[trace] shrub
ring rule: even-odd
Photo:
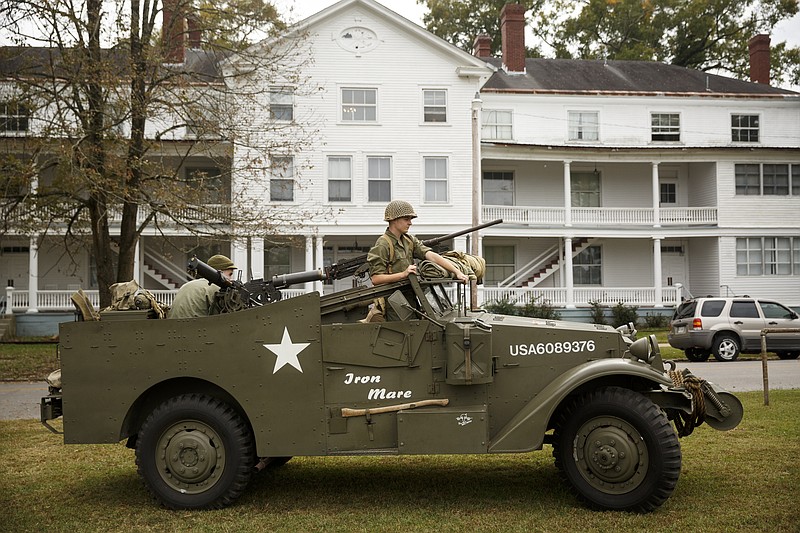
[[[605,307],[600,304],[599,301],[588,301],[591,307],[590,314],[591,322],[594,324],[599,324],[603,325],[607,324],[605,317]]]
[[[626,306],[623,302],[619,302],[611,308],[612,314],[612,327],[618,327],[632,322],[635,326],[638,321],[637,307],[631,306]]]
[[[666,328],[669,324],[669,318],[664,315],[651,313],[647,313],[644,318],[645,326],[649,329],[661,329]]]
[[[519,315],[519,310],[516,306],[514,301],[512,301],[507,298],[501,299],[484,303],[483,308],[487,312],[506,315]]]
[[[547,300],[537,297],[520,309],[520,314],[523,316],[535,318],[555,320],[560,320],[562,315],[553,307],[549,300]]]

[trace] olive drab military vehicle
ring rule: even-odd
[[[736,397],[662,360],[654,336],[633,340],[635,333],[606,326],[509,316],[466,309],[467,289],[459,285],[454,298],[448,297],[449,280],[428,280],[412,275],[403,281],[372,287],[363,286],[322,296],[315,292],[292,298],[280,299],[280,287],[336,275],[335,269],[294,274],[259,284],[227,282],[206,264],[193,262],[199,273],[233,295],[228,302],[239,311],[192,319],[153,319],[146,309],[101,314],[101,319],[64,323],[60,330],[61,381],[42,400],[42,422],[51,427],[50,420],[63,416],[64,443],[116,443],[126,438],[146,487],[158,502],[172,509],[207,509],[227,506],[243,493],[252,474],[269,465],[281,465],[293,456],[519,453],[551,445],[556,465],[579,497],[593,507],[612,510],[653,511],[673,493],[681,468],[679,437],[704,421],[715,429],[728,430],[739,424],[744,411]],[[369,304],[382,297],[387,307],[385,321],[363,323]]]

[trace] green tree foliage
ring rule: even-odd
[[[748,40],[755,35],[770,32],[777,23],[790,18],[798,12],[798,3],[794,0],[538,0],[534,2],[519,2],[526,6],[533,34],[551,49],[554,57],[589,59],[603,58],[623,60],[653,60],[704,71],[715,70],[725,72],[739,79],[749,79],[749,61]],[[431,10],[423,19],[428,30],[469,52],[476,33],[487,32],[493,37],[493,51],[499,52],[499,15],[505,0],[418,0]],[[779,83],[800,84],[800,49],[787,46],[785,42],[772,42],[772,78]]]

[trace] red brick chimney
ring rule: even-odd
[[[765,34],[760,34],[751,38],[748,43],[749,47],[750,63],[750,78],[752,82],[768,85],[770,85],[770,37]]]
[[[502,45],[502,58],[503,64],[506,70],[511,73],[525,73],[525,43],[524,36],[525,20],[524,16],[525,10],[525,6],[518,4],[507,4],[502,8],[500,16]]]
[[[202,31],[200,27],[200,22],[196,14],[191,14],[186,18],[188,34],[188,47],[191,49],[200,49],[202,45]]]
[[[473,55],[479,58],[487,58],[491,57],[491,49],[492,41],[491,37],[487,34],[479,34],[475,39],[473,45]]]
[[[185,58],[186,19],[185,12],[185,0],[163,0],[162,40],[165,52],[165,62],[170,63],[183,63]]]

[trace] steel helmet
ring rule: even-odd
[[[398,218],[410,216],[416,219],[417,215],[410,203],[402,200],[393,200],[386,207],[384,221],[390,221]]]
[[[207,264],[213,268],[217,270],[223,271],[229,269],[235,269],[237,268],[233,262],[227,257],[223,255],[214,255],[208,260]]]

